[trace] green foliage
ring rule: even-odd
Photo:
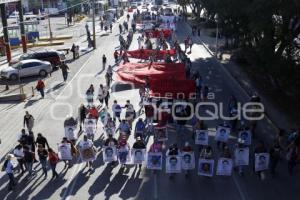
[[[295,39],[300,36],[300,0],[191,0],[190,4],[200,4],[201,8],[205,9],[208,20],[215,20],[216,13],[218,17],[218,23],[221,30],[221,34],[227,39],[231,39],[235,42],[236,46],[251,52],[256,55],[256,60],[266,74],[281,83],[278,85],[289,85],[288,83],[299,86],[300,84],[299,78],[300,72],[300,44],[296,44]]]

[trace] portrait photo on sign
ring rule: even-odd
[[[109,147],[104,147],[103,154],[103,161],[105,162],[109,162],[116,161],[117,159],[117,152],[116,147],[111,147],[107,146]]]
[[[233,167],[233,163],[232,159],[224,158],[219,158],[217,165],[217,168],[216,175],[227,176],[231,176]]]
[[[227,142],[229,138],[230,132],[230,128],[219,126],[218,125],[216,132],[215,140],[218,141],[223,142]]]
[[[149,152],[147,158],[147,169],[160,170],[162,170],[162,153],[157,153]]]
[[[198,175],[202,176],[206,176],[211,177],[213,176],[214,166],[214,160],[210,159],[199,159],[198,171]]]
[[[250,130],[242,130],[244,131],[240,131],[238,135],[240,140],[244,141],[244,145],[251,145],[252,139],[252,135]]]
[[[181,161],[180,156],[167,156],[166,161],[166,173],[180,173],[181,171]]]
[[[130,151],[127,149],[119,149],[118,152],[118,159],[121,165],[122,164],[131,164],[131,158]]]
[[[65,137],[66,137],[70,140],[76,140],[78,137],[77,133],[76,128],[75,126],[66,126],[65,129]]]
[[[247,147],[243,148],[236,148],[234,152],[234,158],[235,166],[240,166],[249,165],[249,148]]]
[[[80,151],[81,158],[83,162],[94,161],[96,157],[96,153],[93,148],[94,147],[83,147],[85,148],[81,148]]]
[[[208,145],[208,130],[196,130],[195,139],[195,144],[200,145]]]
[[[135,164],[141,164],[145,161],[146,155],[146,149],[132,149],[132,163]]]
[[[96,131],[96,119],[85,119],[84,122],[84,132],[88,135],[94,135]]]
[[[183,152],[181,155],[181,165],[183,170],[191,170],[195,168],[195,157],[194,152]]]
[[[255,155],[255,170],[256,172],[266,170],[269,168],[269,163],[270,157],[269,153],[258,153],[256,154]]]
[[[154,131],[155,137],[157,140],[158,141],[164,141],[168,140],[168,138],[167,127],[155,127]]]
[[[71,151],[71,144],[67,143],[61,143],[59,144],[58,145],[58,155],[61,160],[71,160],[73,159]]]

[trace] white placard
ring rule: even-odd
[[[105,148],[104,146],[103,155],[103,160],[104,162],[108,162],[117,161],[117,152],[116,147],[114,147],[106,146]]]
[[[59,144],[58,145],[58,155],[61,160],[71,160],[73,159],[71,149],[71,144],[69,143],[61,143]]]
[[[269,153],[258,153],[256,154],[255,155],[255,170],[256,172],[266,170],[269,168],[269,163],[270,157]]]
[[[181,166],[183,170],[191,170],[195,168],[195,157],[194,152],[182,152],[181,157]]]
[[[239,139],[243,140],[244,141],[244,145],[251,145],[252,141],[252,135],[250,130],[242,130],[244,131],[240,131],[238,135]]]
[[[158,170],[162,170],[162,153],[160,152],[148,152],[147,159],[147,169]]]
[[[142,164],[146,159],[146,149],[132,149],[132,155],[131,153],[132,159],[132,163],[135,164]]]
[[[76,130],[76,126],[66,126],[65,129],[65,137],[69,138],[67,139],[70,140],[76,140],[78,137]]]
[[[123,147],[119,149],[118,150],[118,159],[121,165],[122,164],[131,164],[131,160],[130,151],[127,149],[129,148]]]
[[[249,148],[247,147],[243,148],[236,148],[234,153],[235,157],[235,166],[238,166],[249,165]]]
[[[181,171],[181,160],[180,156],[176,156],[170,155],[171,156],[167,156],[166,161],[166,173],[180,173]]]
[[[219,158],[218,162],[217,167],[216,175],[226,176],[230,176],[232,175],[233,163],[232,159],[226,158]]]
[[[211,177],[213,176],[214,168],[214,160],[212,159],[199,159],[198,171],[198,175],[203,176]]]
[[[94,135],[96,132],[96,119],[85,119],[84,122],[84,130],[85,134],[90,135]]]
[[[195,144],[200,145],[208,145],[208,130],[196,130],[195,137]]]
[[[227,142],[229,138],[230,132],[230,128],[220,126],[218,127],[217,128],[215,139],[217,141],[223,142],[227,143]]]

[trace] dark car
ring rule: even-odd
[[[30,53],[24,54],[20,57],[20,60],[34,59],[43,60],[41,61],[46,61],[50,62],[53,67],[57,67],[57,66],[61,65],[62,61],[63,61],[66,59],[64,53],[59,51],[54,50],[50,50],[48,51],[42,51]]]

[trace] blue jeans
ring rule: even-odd
[[[31,162],[27,162],[25,163],[26,167],[27,171],[28,171],[29,175],[32,175],[32,171],[33,163]]]
[[[9,181],[8,188],[10,190],[12,190],[15,185],[15,181],[14,174],[12,173],[7,173],[8,177],[9,177]]]
[[[40,89],[39,91],[42,97],[43,99],[44,97],[44,89]]]
[[[44,175],[47,176],[47,160],[45,159],[41,160],[40,159],[40,164],[41,164]]]
[[[66,81],[68,77],[68,72],[62,72],[63,77],[64,81]]]

